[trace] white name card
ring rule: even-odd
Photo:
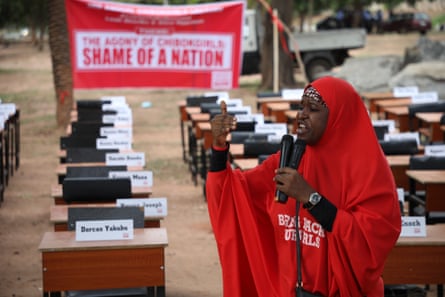
[[[259,124],[255,125],[255,133],[272,133],[276,135],[281,136],[287,133],[287,124],[285,123],[266,123],[262,124]]]
[[[403,203],[404,203],[405,199],[404,189],[402,188],[397,188],[397,190],[398,200]]]
[[[100,136],[104,137],[113,138],[123,138],[132,139],[132,128],[130,127],[119,127],[121,128],[115,127],[109,127],[105,126],[100,128]]]
[[[104,104],[102,106],[102,110],[105,111],[115,111],[117,114],[122,115],[132,115],[132,112],[130,108],[126,105],[105,104]]]
[[[15,114],[16,110],[16,105],[13,103],[3,103],[1,104],[0,105],[0,111],[6,112],[9,116]]]
[[[445,156],[445,145],[426,145],[424,148],[424,153],[425,155],[434,156]]]
[[[132,124],[132,116],[130,115],[121,115],[118,114],[114,115],[103,115],[102,118],[102,122],[105,123],[112,123],[116,126],[118,125],[122,125],[131,126]]]
[[[401,133],[388,133],[384,135],[384,140],[400,140],[415,139],[417,143],[417,145],[420,145],[420,139],[419,132],[403,132]]]
[[[281,97],[286,100],[299,100],[301,99],[303,95],[304,89],[300,88],[296,88],[298,89],[282,89],[281,93]]]
[[[99,98],[103,101],[111,101],[113,105],[114,104],[126,104],[126,97],[124,96],[103,96]]]
[[[402,216],[402,225],[400,237],[426,237],[426,224],[425,217],[423,216]]]
[[[395,130],[395,120],[372,120],[372,125],[375,126],[388,126],[388,132],[394,132]]]
[[[105,154],[106,160],[106,165],[109,166],[132,166],[141,167],[145,166],[145,153],[143,152],[134,152],[132,153],[107,153]]]
[[[217,99],[216,103],[221,104],[222,100],[223,101],[225,102],[227,107],[241,107],[243,106],[243,102],[242,99],[238,98],[224,99],[221,98]]]
[[[411,97],[416,94],[419,92],[417,91],[419,91],[417,86],[406,86],[404,87],[394,87],[393,90],[393,96],[396,97]]]
[[[153,172],[151,171],[110,171],[109,173],[109,177],[112,178],[130,178],[132,187],[152,187],[153,185]]]
[[[438,93],[436,92],[420,92],[422,93],[418,93],[411,96],[411,102],[412,104],[427,103],[432,102],[436,102],[439,100]]]
[[[75,235],[76,241],[88,241],[111,240],[129,240],[134,238],[133,220],[125,219],[127,220],[105,220],[83,221],[77,221]]]
[[[243,114],[237,114],[235,115],[237,122],[254,122],[258,124],[264,124],[264,114],[260,113],[256,113],[252,114],[247,114],[249,115]]]
[[[232,107],[230,107],[228,106],[227,108],[227,112],[230,113],[236,113],[251,114],[251,106]]]
[[[127,150],[131,150],[132,146],[132,143],[130,139],[126,138],[97,138],[96,141],[96,148],[99,149],[112,149]]]
[[[158,198],[135,198],[117,199],[115,204],[119,207],[131,206],[144,207],[144,217],[163,217],[167,216],[167,198],[163,197]]]

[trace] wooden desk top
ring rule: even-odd
[[[198,122],[206,122],[210,120],[210,114],[204,113],[191,113],[193,114],[189,114],[190,120],[195,123]]]
[[[131,240],[113,240],[91,241],[76,241],[74,231],[45,232],[38,248],[39,252],[51,252],[93,250],[112,249],[145,248],[166,247],[168,243],[167,233],[165,228],[139,228],[134,230],[134,238]]]
[[[409,112],[408,107],[409,106],[394,106],[390,107],[385,107],[383,111],[387,113],[393,114],[398,116],[402,115],[406,115],[407,116]]]
[[[285,99],[282,97],[276,96],[278,97],[265,97],[257,98],[257,102],[262,104],[263,103],[281,102],[283,102],[296,103],[301,102],[301,98],[289,99]]]
[[[258,158],[235,158],[233,162],[236,167],[237,168],[241,170],[246,170],[251,169],[255,167],[259,164],[259,162]]]
[[[396,244],[398,246],[417,246],[430,245],[445,246],[445,224],[436,224],[432,225],[426,225],[426,231],[427,237],[399,237]]]
[[[386,158],[390,166],[409,166],[409,163],[411,155],[387,155]]]
[[[417,118],[425,122],[426,123],[439,123],[441,118],[444,113],[442,112],[420,112],[415,114]]]
[[[50,208],[50,222],[53,223],[67,223],[68,219],[68,208],[75,207],[117,207],[115,203],[104,203],[102,204],[81,204],[59,205],[51,205]],[[164,216],[144,216],[145,220],[159,220],[164,218]]]
[[[411,104],[412,103],[412,99],[408,98],[394,98],[396,99],[391,99],[379,100],[375,102],[376,106],[377,106],[380,108],[392,107],[399,106],[407,106]]]
[[[289,110],[290,108],[290,103],[288,102],[270,102],[268,103],[267,104],[267,108],[269,108],[271,110]]]
[[[386,91],[382,92],[365,92],[361,93],[362,98],[374,100],[375,99],[390,99],[395,98],[393,92],[391,91]]]
[[[445,187],[445,170],[407,170],[406,173],[409,177],[414,179],[419,182],[423,184],[444,184]]]

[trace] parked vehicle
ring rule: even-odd
[[[342,64],[349,55],[348,50],[362,48],[366,45],[366,30],[362,29],[338,29],[334,30],[304,33],[294,32],[294,34],[305,69],[308,80],[313,81],[320,73],[329,71],[333,68]],[[260,47],[263,34],[260,20],[258,20],[254,10],[248,10],[245,14],[245,21],[243,31],[243,57],[242,74],[246,74],[259,73],[261,60]],[[294,45],[291,41],[288,48],[293,52]],[[296,61],[294,65],[298,65]]]
[[[327,16],[316,23],[316,30],[318,31],[339,29],[348,28],[353,28],[354,24],[355,12],[352,10],[338,10],[335,14]],[[366,29],[368,33],[372,32],[375,25],[377,21],[375,16],[368,10],[363,10],[358,12],[359,23],[357,25],[358,27]]]
[[[388,20],[384,21],[381,27],[381,32],[396,32],[401,33],[414,32],[418,32],[424,34],[431,29],[431,21],[428,15],[424,13],[417,12],[415,13],[408,13],[392,14]]]

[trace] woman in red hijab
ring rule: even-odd
[[[297,138],[305,141],[307,145],[298,169],[278,168],[281,153],[274,154],[255,168],[248,171],[232,170],[227,158],[229,147],[225,137],[236,124],[234,118],[224,112],[212,120],[213,143],[210,172],[207,177],[206,188],[209,213],[219,253],[223,277],[224,297],[294,297],[297,278],[296,245],[296,229],[300,236],[302,285],[306,291],[323,296],[355,297],[359,296],[376,297],[385,295],[381,276],[387,256],[398,239],[401,227],[401,216],[393,176],[376,137],[367,111],[360,97],[350,84],[338,78],[324,77],[313,82],[306,87],[302,99],[303,108],[297,115]],[[276,203],[275,194],[277,189],[290,197],[286,203]],[[296,219],[296,201],[302,202]]]

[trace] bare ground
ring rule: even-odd
[[[51,186],[57,183],[55,170],[58,162],[59,137],[64,134],[63,129],[57,129],[55,121],[55,100],[50,55],[47,47],[40,53],[27,42],[0,49],[0,95],[4,102],[16,102],[21,112],[21,143],[20,166],[11,178],[5,192],[4,200],[0,207],[0,297],[30,297],[42,295],[41,256],[37,249],[44,232],[52,229],[49,219],[49,207],[53,203],[50,193]],[[194,186],[187,165],[183,162],[179,123],[178,103],[191,93],[200,93],[202,90],[144,90],[122,89],[113,90],[75,91],[75,99],[94,98],[104,95],[125,95],[133,111],[135,150],[146,152],[147,169],[154,171],[154,182],[153,197],[168,197],[168,217],[161,223],[168,231],[169,245],[166,249],[166,291],[168,297],[214,297],[222,295],[220,268],[215,244],[208,218],[206,202],[203,197],[201,185]],[[405,47],[416,44],[418,36],[414,34],[404,35],[389,34],[368,36],[367,48],[352,51],[353,57],[387,54],[403,55]],[[255,108],[255,96],[260,78],[254,75],[241,77],[241,88],[229,92],[233,98],[240,98]],[[147,100],[152,103],[152,108],[144,108],[140,105]],[[435,34],[430,38],[445,40],[444,34]]]

